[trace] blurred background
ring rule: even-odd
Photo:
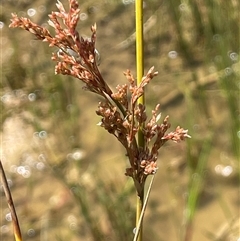
[[[129,166],[124,150],[118,142],[103,129],[96,125],[100,120],[95,112],[100,99],[91,93],[84,91],[82,83],[69,77],[54,75],[54,64],[51,60],[51,53],[58,51],[35,39],[30,33],[17,29],[8,29],[12,12],[30,19],[34,22],[47,27],[48,14],[56,10],[55,1],[49,0],[2,0],[0,6],[1,90],[1,159],[5,169],[17,211],[23,235],[25,241],[102,240],[132,240],[135,215],[135,195],[132,180],[124,175],[125,168]],[[145,0],[144,5],[145,74],[152,65],[159,73],[148,86],[146,92],[146,103],[149,114],[157,103],[161,104],[162,119],[169,114],[173,130],[178,124],[189,130],[192,139],[179,144],[168,143],[160,150],[158,164],[159,168],[154,183],[144,221],[144,241],[186,240],[205,241],[209,240],[222,241],[240,241],[240,235],[240,199],[239,186],[240,170],[239,166],[240,148],[240,117],[239,102],[240,98],[239,31],[239,0],[201,0],[195,1],[181,0]],[[126,83],[123,73],[128,68],[135,74],[135,39],[134,0],[80,0],[81,11],[78,29],[82,36],[91,36],[90,26],[97,22],[97,48],[101,57],[100,69],[103,76],[114,90],[116,85]],[[8,241],[13,240],[12,224],[6,199],[1,186],[0,213],[0,240]],[[68,0],[62,0],[63,4],[68,8]]]

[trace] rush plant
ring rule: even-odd
[[[91,28],[91,38],[83,38],[76,29],[79,19],[80,9],[76,0],[69,0],[69,11],[67,11],[59,0],[57,4],[58,11],[52,12],[49,16],[49,25],[54,29],[54,35],[46,28],[34,23],[29,19],[12,14],[10,27],[14,28],[18,27],[26,30],[33,34],[37,39],[48,43],[50,47],[57,47],[59,51],[52,54],[52,60],[56,62],[55,70],[55,74],[59,74],[71,76],[81,81],[85,84],[84,89],[94,93],[103,98],[98,104],[96,113],[101,119],[98,125],[104,128],[107,132],[115,137],[124,147],[129,161],[129,166],[126,168],[125,175],[131,177],[134,183],[137,196],[143,203],[145,182],[149,175],[155,175],[158,169],[157,164],[159,149],[169,140],[176,142],[180,142],[186,138],[190,138],[188,131],[178,126],[174,131],[168,132],[170,125],[168,115],[160,122],[161,114],[159,113],[160,105],[157,104],[150,117],[147,117],[144,101],[139,101],[143,96],[145,87],[158,73],[154,71],[154,67],[150,68],[145,76],[138,76],[139,81],[136,80],[129,69],[124,73],[128,83],[117,85],[115,92],[110,88],[108,83],[102,76],[98,68],[99,54],[95,47],[96,39],[96,23]],[[137,224],[141,224],[140,213],[138,207]],[[144,210],[144,205],[140,205],[140,211]],[[141,135],[141,139],[136,137]],[[142,240],[141,235],[138,240]],[[139,235],[136,232],[135,236]]]

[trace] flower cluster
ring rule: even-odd
[[[76,29],[79,18],[80,9],[78,7],[78,2],[75,0],[69,0],[69,12],[66,11],[59,0],[56,5],[59,11],[50,13],[48,23],[55,30],[55,34],[53,37],[49,30],[32,22],[29,18],[19,17],[15,14],[12,14],[11,24],[8,26],[14,28],[19,27],[24,29],[35,35],[36,38],[44,42],[48,42],[50,47],[56,46],[59,50],[58,53],[53,53],[52,60],[56,61],[55,72],[57,74],[70,75],[83,81],[86,85],[86,89],[101,95],[111,94],[111,91],[103,79],[98,68],[99,56],[97,50],[95,49],[96,33],[96,24],[91,27],[92,34],[91,38],[82,38]]]
[[[110,88],[107,83],[103,78],[98,68],[99,54],[95,47],[96,37],[96,24],[91,27],[92,34],[91,38],[84,38],[80,36],[76,28],[79,18],[80,9],[76,0],[69,0],[69,12],[66,11],[60,1],[57,2],[58,11],[50,13],[48,22],[55,32],[55,36],[51,35],[49,30],[36,24],[25,18],[19,17],[15,14],[12,15],[10,27],[19,27],[24,29],[35,35],[37,39],[48,42],[50,47],[54,46],[60,49],[57,53],[53,53],[52,60],[56,61],[55,72],[57,74],[70,75],[84,82],[86,89],[103,97],[103,101],[99,103],[98,109],[95,113],[101,117],[99,125],[107,130],[110,134],[114,135],[126,150],[129,159],[130,167],[126,169],[126,175],[131,176],[133,179],[137,188],[143,184],[147,176],[156,173],[158,152],[165,142],[169,140],[176,142],[190,137],[187,130],[177,127],[175,131],[165,134],[170,127],[167,116],[160,125],[158,122],[161,116],[159,113],[160,104],[152,112],[152,117],[148,120],[146,113],[145,106],[136,101],[144,94],[144,88],[150,81],[154,77],[158,74],[152,67],[142,79],[141,83],[138,86],[135,79],[129,70],[124,73],[129,83],[117,86],[115,94]],[[136,135],[140,130],[143,134],[144,139],[144,143],[141,147],[136,140]]]

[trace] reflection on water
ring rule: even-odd
[[[38,134],[40,139],[46,139],[47,137],[47,132],[43,130],[44,131],[40,131],[39,134]]]
[[[36,14],[36,10],[32,8],[28,9],[27,12],[28,16],[32,17],[33,16]]]
[[[88,14],[84,13],[80,13],[80,20],[83,21],[87,19],[88,18]]]
[[[30,228],[32,229],[30,229],[27,231],[27,235],[30,237],[34,237],[36,233],[34,229]]]
[[[11,230],[9,226],[8,225],[4,225],[0,227],[0,232],[1,234],[5,234],[9,232]]]
[[[1,20],[0,22],[0,28],[1,30],[4,26],[4,24]]]
[[[224,71],[225,75],[226,76],[230,76],[233,72],[232,68],[228,67],[227,68],[226,67]]]
[[[72,230],[77,230],[77,218],[72,214],[70,214],[67,218],[69,228]]]
[[[45,164],[42,162],[37,162],[36,167],[37,170],[42,171],[45,169]]]
[[[176,59],[178,57],[178,53],[175,51],[171,51],[168,53],[168,57],[171,59]]]
[[[38,11],[41,13],[44,13],[46,10],[46,6],[44,5],[42,5],[38,7]]]
[[[7,213],[5,216],[5,219],[9,222],[13,221],[12,220],[12,218],[11,213]]]
[[[34,93],[30,93],[28,96],[29,101],[32,102],[36,100],[36,94]]]
[[[125,5],[131,4],[135,2],[135,0],[122,0],[122,3]]]
[[[216,174],[221,175],[223,177],[229,177],[233,172],[233,167],[229,165],[226,166],[222,165],[220,165],[220,164],[216,166],[215,169]]]
[[[229,56],[232,61],[237,62],[238,60],[238,54],[234,52],[231,52],[229,55]]]

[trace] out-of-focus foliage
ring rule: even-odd
[[[1,128],[2,132],[1,155],[7,171],[25,240],[77,240],[81,239],[96,240],[131,240],[134,225],[133,190],[131,185],[124,176],[125,164],[124,152],[96,124],[100,121],[94,112],[99,100],[92,95],[82,90],[81,83],[73,79],[54,75],[54,64],[50,60],[52,50],[46,44],[36,41],[26,32],[15,29],[8,29],[11,12],[30,17],[36,22],[47,25],[47,15],[55,6],[55,1],[48,0],[22,1],[7,1],[3,0],[1,4],[0,24],[1,62]],[[189,233],[193,234],[193,240],[236,240],[239,235],[236,225],[237,221],[236,213],[239,202],[237,191],[239,172],[240,139],[239,80],[239,2],[234,0],[166,1],[146,0],[144,12],[145,32],[145,59],[146,71],[153,64],[160,74],[147,89],[147,102],[150,109],[157,103],[161,103],[162,115],[169,113],[174,126],[180,124],[189,128],[192,139],[186,146],[177,147],[170,144],[160,155],[160,166],[147,213],[145,217],[145,240],[191,240]],[[90,26],[97,21],[97,47],[101,56],[100,68],[104,76],[113,88],[125,81],[122,72],[128,68],[134,71],[135,65],[134,37],[130,38],[134,31],[134,8],[133,1],[80,1],[82,13],[79,29],[86,36],[90,35]],[[12,240],[11,223],[6,219],[8,211],[4,198],[1,194],[2,214],[0,224],[0,237],[4,240]],[[67,0],[62,2],[67,8]]]

